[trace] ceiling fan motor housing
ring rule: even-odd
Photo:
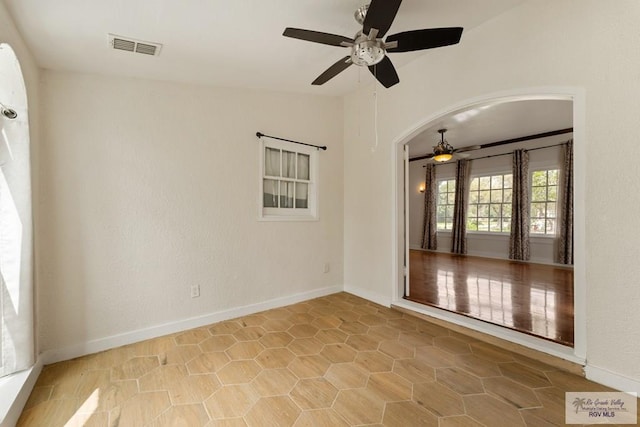
[[[381,39],[371,39],[359,32],[356,36],[352,49],[351,58],[353,63],[360,66],[369,66],[377,64],[384,59],[386,53],[384,48],[384,44]]]

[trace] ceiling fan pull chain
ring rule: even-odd
[[[375,145],[371,149],[372,153],[376,151],[378,146],[378,105],[377,90],[378,84],[377,77],[376,72],[377,74],[377,66],[374,66],[374,75],[375,79],[374,84],[374,125],[375,141]]]

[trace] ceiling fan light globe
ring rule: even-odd
[[[452,154],[448,153],[441,153],[443,154],[438,154],[434,155],[433,159],[438,162],[444,162],[448,161],[453,157]]]

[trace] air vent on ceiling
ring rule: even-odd
[[[162,44],[133,39],[129,37],[125,37],[109,34],[109,41],[110,45],[113,49],[120,50],[154,56],[158,56],[162,47]]]

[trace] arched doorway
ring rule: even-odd
[[[32,231],[29,124],[26,89],[19,62],[12,48],[3,42],[0,46],[0,101],[2,110],[0,116],[0,280],[1,284],[0,301],[0,314],[2,321],[1,341],[0,377],[31,367],[35,362],[33,313],[32,246]]]
[[[395,305],[457,324],[579,363],[584,363],[586,346],[585,295],[586,291],[584,257],[584,212],[581,199],[584,192],[584,97],[580,89],[568,88],[554,88],[511,91],[507,93],[493,94],[461,102],[428,117],[396,140],[395,153],[396,202],[395,229],[397,230],[394,257],[397,281],[394,285],[393,298]],[[573,348],[547,341],[470,318],[413,302],[405,299],[410,273],[410,261],[409,244],[411,240],[410,229],[410,208],[409,201],[410,193],[418,191],[408,184],[409,172],[406,149],[408,143],[426,129],[438,127],[445,118],[457,117],[462,120],[481,108],[528,100],[561,100],[573,102],[573,110],[575,165],[574,175],[575,183],[575,247],[576,259],[574,268],[576,285],[573,299],[575,314],[573,323],[575,335]]]

